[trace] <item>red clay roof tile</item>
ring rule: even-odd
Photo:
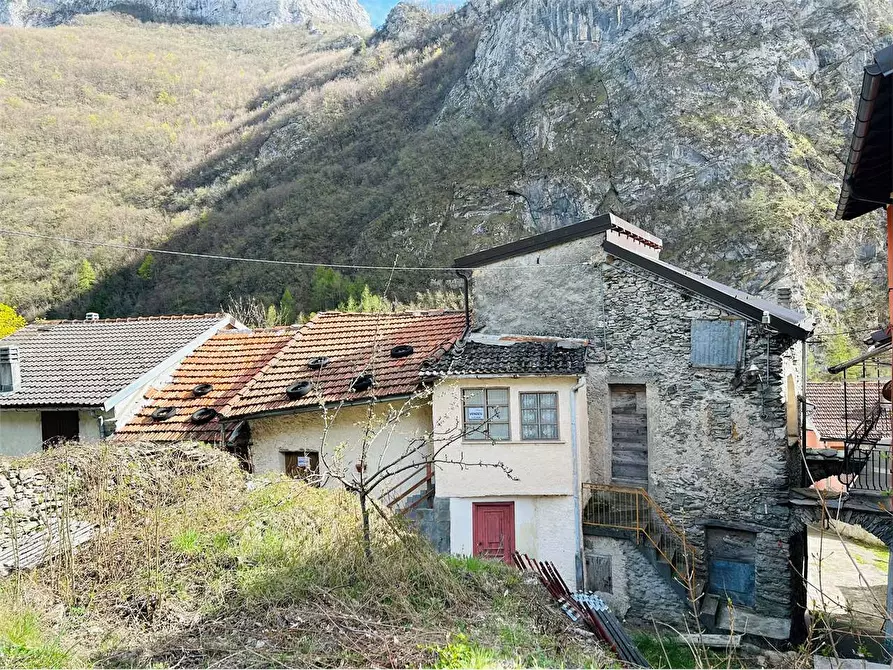
[[[203,424],[196,424],[190,421],[191,415],[200,408],[210,408],[219,412],[256,373],[298,333],[295,327],[252,331],[223,331],[212,337],[182,361],[168,384],[147,394],[148,404],[124,426],[119,426],[115,436],[115,440],[133,440],[162,442],[188,440],[219,442],[219,417]],[[159,421],[151,418],[152,411],[160,407],[177,407],[176,414],[167,420]],[[212,384],[212,390],[204,396],[195,396],[191,390],[199,384]]]
[[[278,353],[232,401],[222,413],[226,418],[238,418],[272,412],[317,406],[322,402],[329,403],[398,396],[412,393],[419,387],[421,366],[428,359],[437,359],[447,351],[463,333],[465,326],[465,315],[459,312],[397,313],[353,313],[323,312],[301,328],[300,334]],[[313,382],[313,391],[302,398],[291,400],[284,393],[290,385],[303,380]],[[358,376],[367,373],[374,375],[374,388],[354,393],[349,387]],[[390,351],[396,345],[411,345],[414,350],[410,356],[392,359]],[[318,370],[309,369],[308,362],[318,357],[329,357],[329,364]]]

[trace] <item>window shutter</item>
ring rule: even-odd
[[[703,367],[737,369],[743,360],[746,324],[743,320],[693,320],[691,327],[691,364],[696,367]]]

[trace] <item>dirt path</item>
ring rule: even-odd
[[[852,612],[853,624],[870,632],[879,631],[883,621],[882,610],[886,592],[888,553],[885,549],[859,544],[851,540],[842,543],[833,530],[822,532],[810,526],[808,537],[809,562],[808,569],[808,600],[810,609],[839,615]]]

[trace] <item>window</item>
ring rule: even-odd
[[[16,391],[19,384],[19,358],[18,349],[13,347],[0,348],[0,393],[4,393]]]
[[[463,407],[465,434],[465,440],[510,440],[509,417],[509,393],[507,388],[489,388],[487,389],[463,389]]]
[[[743,360],[746,325],[743,320],[693,320],[691,327],[691,364],[695,367],[700,367],[734,369],[738,368]]]
[[[319,475],[319,456],[318,452],[312,451],[287,451],[283,453],[285,464],[285,472],[287,476],[292,478],[310,480],[314,483],[317,483],[316,477]]]
[[[523,440],[558,439],[557,393],[551,392],[520,393],[521,411],[521,436]]]

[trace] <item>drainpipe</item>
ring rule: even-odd
[[[581,498],[582,492],[580,479],[577,432],[577,421],[576,400],[577,392],[586,385],[586,377],[580,377],[577,383],[569,392],[569,400],[571,416],[571,439],[574,498],[575,557],[576,590],[582,589],[583,581],[582,536]]]
[[[456,270],[456,274],[462,278],[464,283],[464,299],[465,321],[465,329],[461,338],[464,341],[470,333],[471,329],[471,319],[469,293],[469,279],[470,271],[462,269],[460,270]]]

